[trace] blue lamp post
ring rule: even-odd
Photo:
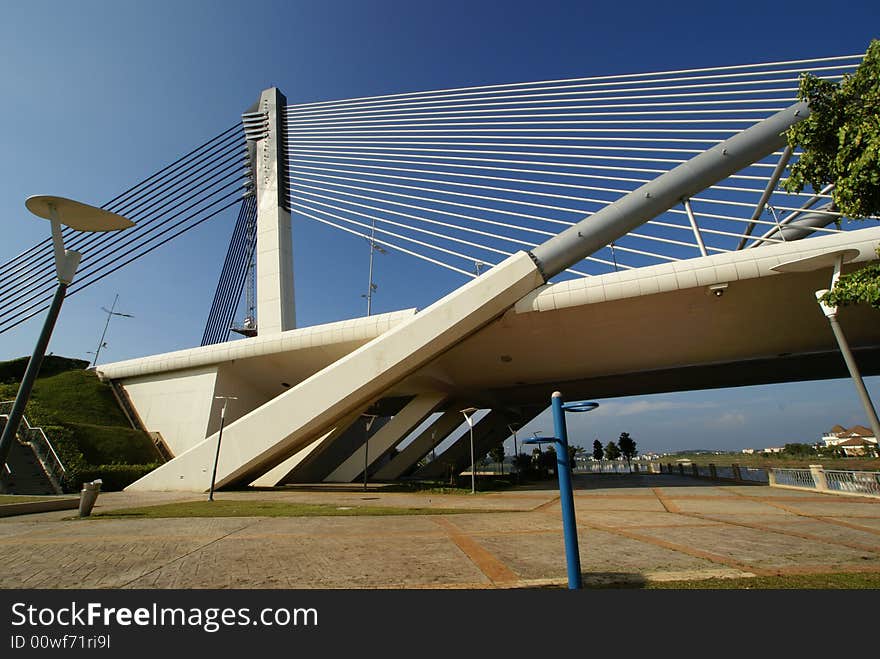
[[[552,394],[551,403],[556,437],[539,437],[523,442],[529,444],[555,443],[557,459],[557,470],[561,504],[569,589],[582,589],[582,581],[571,475],[571,468],[564,412],[588,412],[599,407],[598,403],[582,401],[563,403],[561,393],[557,391]]]

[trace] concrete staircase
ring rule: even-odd
[[[14,494],[51,495],[59,493],[49,476],[44,469],[32,446],[21,442],[16,439],[12,444],[6,463],[0,470],[0,484],[5,493]],[[0,415],[0,432],[5,425],[7,417]]]

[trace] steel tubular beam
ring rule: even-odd
[[[656,216],[670,209],[683,200],[726,178],[732,174],[762,159],[785,144],[785,131],[791,126],[809,116],[809,109],[806,103],[800,102],[779,112],[667,172],[583,220],[537,247],[530,252],[546,281]]]

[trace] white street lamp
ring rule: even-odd
[[[460,410],[464,417],[469,427],[470,439],[471,471],[472,489],[472,494],[475,494],[475,464],[474,445],[473,422],[473,414],[479,409],[474,407],[471,407]]]
[[[842,329],[837,319],[838,307],[825,304],[820,299],[829,289],[825,289],[814,292],[817,300],[830,325],[871,426],[875,437],[880,437],[880,422],[873,404],[867,391],[855,360]],[[830,289],[834,287],[840,277],[843,263],[851,261],[860,255],[858,249],[844,249],[825,253],[780,264],[770,269],[783,273],[807,272],[826,267],[833,267]]]
[[[57,278],[59,282],[40,335],[23,377],[16,399],[0,439],[0,465],[4,465],[19,426],[34,383],[39,371],[68,287],[72,282],[81,258],[81,253],[63,248],[62,224],[78,231],[91,232],[102,232],[127,229],[135,223],[117,214],[72,200],[55,196],[39,195],[30,197],[24,202],[29,211],[39,217],[50,220]]]

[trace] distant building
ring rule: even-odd
[[[836,424],[831,430],[823,434],[822,441],[826,447],[836,447],[840,449],[848,456],[855,456],[876,453],[878,441],[871,430],[859,424],[848,429]]]
[[[762,449],[762,453],[767,454],[772,454],[781,453],[784,451],[784,447],[770,447]]]
[[[751,455],[755,453],[755,449],[753,448],[745,448],[747,449],[742,449],[742,453],[745,454]]]

